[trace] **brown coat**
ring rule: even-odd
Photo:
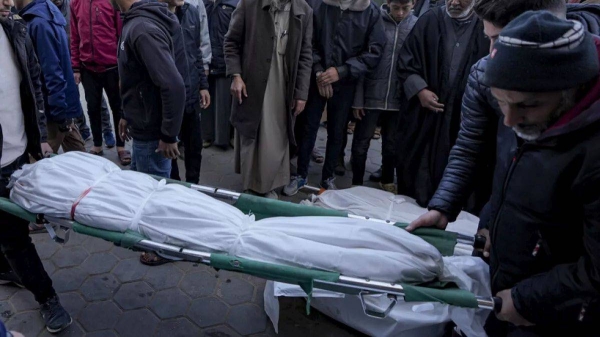
[[[246,85],[248,97],[244,98],[241,106],[235,98],[232,104],[231,121],[233,125],[241,135],[252,139],[256,138],[261,120],[263,102],[273,54],[275,33],[272,17],[269,11],[271,0],[241,0],[232,15],[229,30],[225,37],[224,48],[227,75],[240,74]],[[291,0],[290,16],[286,52],[286,62],[289,73],[285,78],[289,79],[286,100],[288,117],[288,134],[291,143],[295,145],[294,128],[295,118],[291,107],[294,100],[307,100],[312,66],[312,23],[313,19],[312,10],[304,0]]]

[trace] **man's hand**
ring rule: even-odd
[[[427,89],[423,89],[418,93],[418,97],[420,101],[422,107],[426,108],[434,112],[443,112],[444,106],[445,105],[438,102],[439,99],[437,95],[431,91]]]
[[[293,103],[292,109],[294,109],[294,116],[297,116],[304,111],[306,105],[306,101],[304,100],[295,100]]]
[[[477,234],[485,237],[486,241],[483,250],[480,249],[476,250],[482,252],[484,257],[487,258],[488,258],[490,254],[491,242],[489,234],[489,230],[485,228],[478,230]]]
[[[159,145],[155,152],[157,153],[161,153],[165,158],[172,159],[176,159],[181,154],[179,153],[177,141],[176,143],[166,143],[161,140],[160,139],[159,144]]]
[[[333,89],[331,85],[330,84],[328,85],[323,85],[325,86],[318,85],[319,94],[323,97],[327,99],[333,97]]]
[[[129,129],[127,120],[121,118],[119,122],[118,130],[121,140],[125,142],[131,140],[130,134],[129,133]]]
[[[511,293],[513,291],[510,289],[499,292],[496,296],[502,299],[502,304],[501,313],[496,313],[497,319],[504,321],[509,322],[517,326],[533,326],[534,324],[528,321],[519,314],[514,305]]]
[[[317,83],[321,85],[326,85],[334,83],[340,80],[338,70],[334,67],[330,67],[329,69],[317,76]]]
[[[78,85],[81,83],[81,74],[78,72],[74,72],[74,76],[75,84]]]
[[[363,108],[358,108],[360,109],[353,109],[353,114],[356,119],[361,120],[363,119],[361,118],[365,116],[365,112]]]
[[[445,230],[448,224],[448,220],[446,216],[442,213],[436,210],[431,210],[421,216],[417,219],[410,223],[406,230],[411,232],[418,228],[423,227],[433,227]]]
[[[246,86],[241,76],[234,76],[231,87],[231,95],[238,100],[239,104],[242,104],[242,96],[246,98],[248,97],[246,89]]]
[[[211,98],[208,90],[200,90],[201,103],[201,107],[202,109],[206,109],[210,106],[211,102]]]
[[[50,155],[54,153],[54,152],[50,145],[46,142],[41,144],[42,155],[44,158],[48,158]]]

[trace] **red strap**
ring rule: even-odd
[[[70,216],[71,214],[71,220],[76,220],[74,219],[76,208],[79,204],[83,198],[84,198],[88,195],[92,188],[93,187],[91,187],[87,189],[80,195],[72,206]]]

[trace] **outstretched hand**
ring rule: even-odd
[[[448,218],[442,213],[436,210],[430,210],[409,224],[409,226],[405,229],[410,232],[411,232],[418,228],[423,227],[433,227],[445,230],[448,224]]]

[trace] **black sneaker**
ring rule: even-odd
[[[14,271],[11,270],[7,272],[0,273],[0,284],[6,285],[7,284],[11,284],[17,286],[21,288],[25,288],[24,287],[20,279],[14,272]]]
[[[40,309],[43,320],[44,319],[47,329],[50,333],[55,334],[64,330],[72,324],[72,319],[60,303],[58,298],[59,297],[55,296],[46,302],[47,303],[42,304]]]
[[[373,173],[369,176],[369,180],[375,182],[381,182],[382,176],[382,168],[380,167],[377,171]]]
[[[337,189],[334,183],[335,178],[332,177],[320,182],[320,187],[326,190],[337,190]]]

